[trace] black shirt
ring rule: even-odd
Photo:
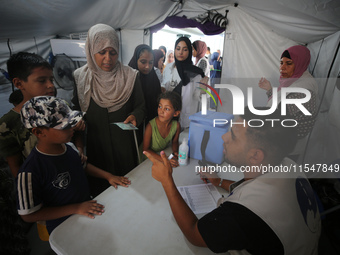
[[[252,254],[259,254],[263,255],[268,254],[284,254],[284,249],[282,243],[272,229],[258,216],[247,208],[239,204],[231,202],[226,202],[200,219],[198,223],[198,228],[201,235],[210,250],[216,253],[226,252],[229,250],[241,250],[245,249]]]

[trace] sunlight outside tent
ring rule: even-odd
[[[218,35],[210,36],[205,35],[197,28],[183,28],[185,29],[172,28],[166,25],[160,30],[152,35],[152,48],[157,50],[159,46],[163,45],[169,50],[173,50],[175,42],[179,35],[185,35],[190,34],[190,41],[193,42],[196,40],[204,41],[211,50],[211,54],[212,53],[219,49],[223,52],[224,32]]]

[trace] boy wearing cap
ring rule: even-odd
[[[104,206],[98,203],[94,200],[90,200],[90,194],[86,176],[79,155],[71,146],[67,144],[71,139],[74,131],[73,128],[82,118],[82,113],[78,111],[72,111],[62,99],[46,96],[39,97],[35,97],[25,103],[21,110],[21,120],[25,127],[30,130],[36,136],[38,140],[37,144],[20,169],[18,175],[17,180],[18,198],[17,207],[19,215],[27,222],[46,221],[47,229],[49,233],[69,216],[73,214],[79,214],[94,218],[94,215],[102,215]],[[118,184],[127,187],[130,183],[129,178],[115,176],[96,167],[90,164],[86,164],[85,171],[91,175],[105,179],[116,188]]]

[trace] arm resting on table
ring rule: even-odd
[[[198,220],[196,216],[188,206],[178,191],[173,179],[172,174],[172,169],[169,161],[167,157],[162,150],[161,155],[162,161],[160,161],[155,158],[148,152],[143,153],[153,162],[152,171],[152,177],[161,183],[167,196],[171,209],[178,225],[183,233],[190,243],[197,246],[206,247],[206,245],[198,229],[197,224]]]

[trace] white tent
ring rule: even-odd
[[[263,76],[275,83],[279,75],[278,68],[280,54],[288,47],[297,44],[304,44],[310,49],[312,57],[309,69],[318,81],[321,103],[318,120],[310,137],[309,147],[306,151],[305,162],[312,163],[327,163],[340,157],[340,120],[339,116],[340,102],[340,91],[336,87],[336,79],[339,75],[340,65],[339,43],[340,39],[340,0],[240,0],[236,1],[224,0],[109,0],[67,0],[51,1],[29,0],[2,0],[0,12],[0,68],[6,69],[5,62],[13,52],[24,51],[35,52],[47,58],[51,51],[50,38],[63,38],[70,39],[70,34],[86,32],[93,24],[102,23],[110,25],[119,31],[121,42],[121,61],[127,64],[136,46],[141,43],[150,43],[150,33],[149,28],[161,22],[170,15],[183,16],[194,18],[213,10],[223,15],[228,10],[228,24],[225,30],[225,40],[223,52],[224,63],[222,73],[222,82],[236,84],[243,90],[247,87],[253,87],[256,98],[255,105],[263,105],[266,101],[265,93],[257,87],[258,80]],[[0,76],[0,90],[1,108],[6,110],[8,93],[10,86],[4,77]],[[218,110],[231,112],[232,100],[229,94],[220,92],[224,104]]]

